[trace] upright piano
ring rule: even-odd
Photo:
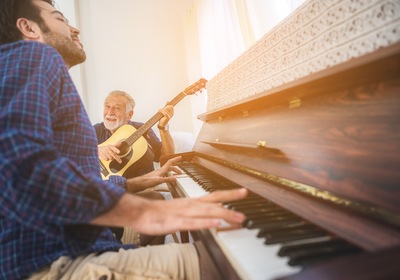
[[[241,228],[231,228],[227,225],[215,230],[190,231],[191,237],[200,244],[200,253],[208,259],[214,279],[400,279],[400,44],[399,43],[299,79],[200,115],[203,125],[192,151],[173,155],[181,155],[182,159],[178,166],[184,171],[169,187],[174,197],[197,197],[216,190],[244,187],[249,190],[249,196],[241,202],[228,203],[224,206],[244,212],[247,218]],[[163,162],[172,156],[162,158]]]

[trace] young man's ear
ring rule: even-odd
[[[30,40],[39,41],[41,37],[41,33],[39,28],[37,24],[27,19],[23,18],[19,18],[16,23],[17,28],[19,29],[21,33],[24,40]]]

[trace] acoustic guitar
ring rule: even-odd
[[[117,143],[121,143],[119,147],[120,153],[119,155],[122,161],[121,164],[115,160],[105,160],[99,159],[100,163],[101,173],[102,179],[107,180],[112,175],[123,176],[127,169],[136,163],[146,152],[148,148],[147,140],[142,136],[163,117],[162,113],[158,112],[138,129],[137,129],[131,125],[123,125],[114,132],[111,137],[104,142],[98,145],[99,146],[116,145]],[[174,106],[186,96],[191,95],[205,88],[206,82],[208,81],[202,78],[181,92],[171,101],[167,104]]]

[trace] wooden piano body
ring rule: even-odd
[[[329,261],[306,269],[284,279],[396,279],[400,279],[400,172],[400,41],[398,34],[395,43],[314,73],[208,111],[198,117],[204,122],[192,152],[180,154],[184,160],[192,162],[218,174],[292,212],[335,235],[361,248],[365,253]],[[238,279],[245,278],[225,254],[209,231],[191,232],[194,239],[202,242],[204,251],[215,273],[215,279]],[[169,186],[175,198],[186,195],[177,184]],[[398,12],[399,2],[387,1],[389,5],[395,3]],[[218,84],[218,78],[213,85]]]
[[[372,253],[395,248],[387,269],[395,269],[400,274],[399,266],[395,266],[393,262],[400,259],[400,60],[400,44],[393,46],[250,98],[200,116],[204,123],[192,152],[180,154],[184,160],[195,162],[278,204],[334,234]],[[217,263],[218,249],[210,239],[206,231],[191,234],[205,242],[208,252],[213,251],[211,259]],[[174,196],[184,196],[179,189],[171,186]],[[227,274],[232,268],[223,267],[221,273]],[[235,278],[231,274],[227,279]],[[336,279],[322,277],[318,279]]]

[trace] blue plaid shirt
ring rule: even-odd
[[[62,255],[74,257],[84,254],[133,247],[119,244],[108,229],[87,224],[90,220],[111,208],[125,192],[124,188],[102,181],[97,154],[97,138],[79,96],[61,56],[50,46],[34,42],[21,41],[0,46],[0,243],[0,279],[19,279],[24,278],[50,264]]]

